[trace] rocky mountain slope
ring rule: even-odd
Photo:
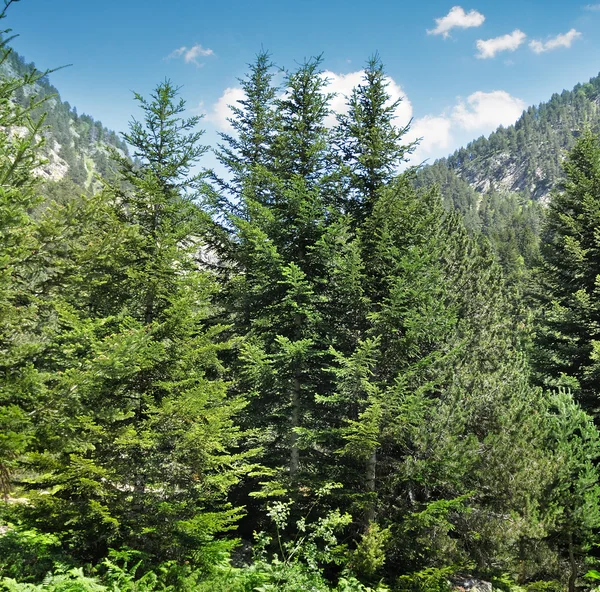
[[[552,192],[560,183],[563,176],[562,161],[583,129],[588,126],[595,132],[600,131],[600,75],[583,84],[577,84],[573,90],[553,95],[548,102],[528,108],[513,126],[499,128],[488,137],[480,137],[447,157],[421,169],[415,177],[416,186],[438,185],[446,207],[461,214],[466,226],[474,233],[480,233],[488,238],[509,279],[521,277],[531,266],[535,265],[539,254],[539,239],[544,210]]]
[[[421,175],[429,181],[434,180],[451,193],[451,201],[462,210],[468,210],[468,203],[473,197],[466,188],[468,186],[480,194],[488,194],[492,192],[519,193],[525,198],[546,203],[551,191],[561,179],[561,163],[566,150],[570,149],[583,127],[588,124],[595,132],[600,128],[600,75],[586,83],[576,85],[573,90],[553,95],[548,102],[528,108],[514,125],[505,128],[501,127],[488,137],[480,137],[446,158],[437,161],[422,171]],[[457,194],[457,186],[462,186],[462,200]],[[456,176],[458,181],[449,179]]]
[[[127,146],[114,131],[108,130],[100,122],[85,114],[79,115],[75,107],[62,100],[58,91],[50,82],[47,76],[43,76],[30,90],[19,89],[16,94],[16,100],[23,105],[28,105],[32,97],[42,98],[49,97],[40,109],[38,115],[46,112],[46,144],[44,149],[47,163],[38,170],[39,175],[48,181],[47,186],[63,181],[75,185],[76,190],[90,191],[97,183],[97,176],[109,176],[112,169],[110,154],[110,147],[115,148],[123,154],[127,154]],[[4,75],[19,75],[31,70],[36,66],[27,63],[19,54],[13,51],[6,62],[2,65]]]

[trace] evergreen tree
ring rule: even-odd
[[[12,487],[13,474],[33,435],[31,417],[40,408],[35,396],[42,387],[42,380],[30,361],[43,349],[43,326],[48,314],[43,297],[42,257],[39,252],[43,248],[32,212],[40,202],[38,181],[34,172],[43,162],[40,152],[43,142],[40,138],[44,125],[44,117],[35,117],[34,113],[45,101],[33,95],[28,101],[16,102],[16,94],[30,88],[46,74],[33,69],[10,76],[2,76],[0,82],[0,359],[0,494],[7,496]],[[11,60],[12,50],[7,46],[11,38],[3,38],[0,42],[0,70]],[[5,17],[6,9],[12,2],[5,2],[4,10],[0,14],[0,20]],[[15,127],[21,128],[24,133],[16,134],[10,132]],[[10,31],[2,31],[4,37]]]
[[[348,210],[358,220],[371,211],[380,190],[396,175],[398,167],[414,149],[414,143],[404,143],[404,138],[411,122],[405,122],[398,128],[396,121],[396,112],[402,99],[392,100],[387,90],[389,83],[380,58],[376,53],[367,63],[364,73],[363,82],[354,88],[348,99],[348,114],[338,115],[338,145],[342,161],[349,173],[349,193],[346,197]]]
[[[286,78],[286,94],[273,102],[277,117],[270,112],[275,91],[271,88],[266,55],[259,55],[245,86],[246,97],[235,112],[234,126],[238,133],[236,137],[224,137],[228,146],[222,150],[220,158],[228,165],[237,184],[235,192],[240,202],[224,209],[236,235],[234,266],[237,272],[226,289],[232,296],[231,305],[237,329],[245,338],[239,371],[240,387],[258,392],[248,411],[248,423],[261,429],[266,452],[265,463],[272,468],[287,467],[288,476],[297,484],[302,467],[300,434],[319,420],[314,415],[314,398],[323,375],[321,359],[328,349],[319,337],[320,313],[324,266],[315,246],[325,233],[326,208],[321,187],[327,161],[327,131],[324,124],[329,97],[323,90],[326,83],[320,73],[320,59],[308,61]]]
[[[247,468],[246,456],[236,451],[241,434],[233,418],[243,407],[241,398],[229,398],[219,353],[230,346],[220,337],[221,327],[212,325],[214,278],[197,267],[196,256],[203,217],[191,199],[199,178],[188,175],[204,148],[198,144],[197,118],[181,119],[184,106],[170,82],[164,82],[147,101],[138,96],[145,116],[142,122],[133,121],[127,140],[136,149],[136,163],[121,158],[122,184],[107,187],[104,193],[87,201],[87,211],[77,211],[79,220],[89,220],[64,257],[72,267],[63,274],[60,293],[55,302],[56,326],[41,367],[47,374],[49,411],[38,420],[32,467],[36,472],[25,483],[31,491],[31,504],[21,510],[28,522],[46,531],[58,533],[72,554],[90,561],[102,558],[109,547],[125,545],[145,552],[153,561],[186,560],[201,564],[211,556],[215,536],[233,525],[240,511],[227,503],[227,493]],[[73,228],[69,223],[73,205],[47,211],[48,224]],[[46,495],[34,495],[36,488],[51,492]]]
[[[549,536],[554,548],[566,559],[568,578],[568,591],[574,592],[578,576],[583,566],[583,560],[595,543],[596,532],[600,524],[600,491],[598,467],[598,459],[600,455],[600,436],[590,416],[581,409],[573,400],[569,392],[559,391],[551,396],[549,403],[547,448],[553,452],[553,479],[546,503],[546,512],[550,514],[549,527]]]
[[[228,170],[229,179],[224,180],[212,175],[218,190],[216,194],[219,206],[227,210],[234,209],[244,194],[247,199],[252,198],[263,202],[269,198],[261,193],[260,177],[272,169],[273,151],[272,147],[275,135],[277,115],[274,107],[277,95],[277,89],[273,84],[273,65],[268,52],[261,52],[250,66],[250,71],[247,77],[240,80],[241,87],[246,96],[235,105],[230,105],[231,115],[229,120],[233,133],[222,133],[220,146],[217,156],[221,164]]]
[[[555,193],[549,205],[542,238],[542,264],[537,275],[539,280],[536,295],[541,309],[536,336],[534,358],[540,381],[550,386],[569,386],[582,406],[596,417],[599,409],[597,381],[598,375],[598,349],[600,341],[600,312],[598,308],[599,289],[597,278],[600,271],[599,246],[597,229],[600,222],[600,141],[588,130],[582,134],[565,162],[566,179],[561,191]]]

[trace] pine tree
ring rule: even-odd
[[[31,504],[22,510],[29,523],[60,535],[67,550],[81,559],[99,560],[110,546],[125,545],[144,552],[152,561],[186,560],[202,564],[220,544],[213,539],[233,526],[241,511],[229,505],[226,494],[248,467],[246,455],[237,451],[241,434],[233,417],[243,408],[243,400],[228,395],[220,353],[229,349],[228,341],[220,336],[222,328],[213,323],[215,282],[211,275],[199,269],[196,259],[204,217],[192,200],[199,178],[188,174],[205,149],[198,144],[197,118],[181,119],[185,104],[177,99],[177,90],[168,82],[159,85],[149,101],[138,96],[144,115],[143,122],[133,121],[127,139],[135,149],[136,162],[120,158],[122,182],[108,187],[101,195],[89,199],[87,210],[77,212],[79,221],[88,221],[63,258],[69,266],[61,279],[61,290],[55,303],[56,327],[41,367],[47,374],[49,410],[37,423],[35,473],[29,484]],[[71,229],[71,207],[60,206],[57,212],[48,211],[48,222]],[[34,495],[36,488],[51,491],[50,495]]]
[[[267,201],[269,197],[261,192],[261,176],[272,169],[273,153],[272,147],[277,123],[277,115],[274,108],[278,89],[273,85],[274,66],[268,53],[263,51],[257,55],[255,62],[251,64],[249,75],[239,81],[245,96],[235,105],[230,105],[231,113],[229,120],[233,133],[222,133],[217,157],[229,174],[229,178],[225,180],[213,175],[217,190],[216,197],[221,208],[232,212],[243,195],[248,199],[253,198],[261,203]]]
[[[328,349],[319,337],[321,317],[321,289],[324,282],[324,263],[315,247],[325,233],[327,212],[322,188],[327,162],[327,131],[324,124],[329,97],[323,90],[326,83],[320,73],[320,59],[308,61],[286,77],[286,94],[274,100],[266,55],[260,54],[244,87],[246,95],[232,121],[239,135],[225,138],[227,144],[220,157],[228,166],[236,183],[235,195],[240,202],[224,209],[235,232],[235,253],[232,263],[236,271],[226,289],[232,296],[231,306],[237,331],[245,337],[239,374],[240,388],[254,390],[257,394],[248,411],[248,423],[261,429],[267,454],[265,462],[271,469],[286,466],[290,479],[297,484],[302,470],[301,449],[310,450],[300,439],[301,432],[307,435],[317,419],[314,415],[314,397],[322,380],[321,359]]]
[[[600,437],[591,417],[574,402],[570,394],[562,390],[551,395],[549,402],[547,447],[553,454],[553,479],[546,502],[547,512],[551,514],[549,522],[549,537],[557,551],[568,559],[568,592],[574,592],[577,579],[582,567],[584,557],[591,549],[595,542],[595,534],[600,524],[600,491],[598,465],[600,454]]]
[[[43,350],[43,324],[47,319],[48,311],[44,299],[43,257],[39,251],[44,249],[32,213],[41,201],[35,169],[44,162],[39,153],[43,143],[44,116],[35,117],[34,113],[45,101],[35,96],[20,103],[15,100],[18,93],[30,88],[46,74],[34,68],[19,75],[2,76],[0,82],[0,358],[0,494],[7,496],[13,485],[13,476],[32,436],[31,416],[39,409],[38,392],[43,389],[41,377],[31,363],[31,359]],[[6,30],[2,32],[3,38],[0,42],[0,67],[4,67],[12,55]],[[0,20],[6,16],[6,9],[13,2],[5,2],[4,10],[0,14]],[[17,126],[23,133],[16,134],[11,131]]]
[[[587,129],[579,139],[564,163],[566,179],[561,190],[554,194],[549,206],[542,237],[542,264],[537,273],[538,283],[536,298],[541,307],[534,352],[534,358],[540,381],[549,386],[566,386],[571,388],[575,397],[587,411],[596,416],[599,408],[597,383],[598,373],[598,351],[600,340],[599,288],[597,278],[600,271],[599,246],[597,229],[600,222],[600,141]]]
[[[354,88],[347,101],[348,113],[338,116],[338,135],[337,142],[342,162],[349,174],[349,193],[346,197],[348,211],[359,220],[365,215],[369,214],[381,189],[394,178],[401,163],[405,161],[414,148],[414,143],[403,143],[411,122],[401,122],[399,128],[396,121],[396,112],[402,99],[392,100],[387,88],[389,84],[381,59],[376,53],[367,63],[364,73],[363,82]]]

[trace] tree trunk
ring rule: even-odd
[[[365,527],[368,528],[369,524],[375,520],[376,514],[376,504],[375,500],[376,484],[377,453],[376,448],[374,448],[367,462],[366,471],[366,487],[367,491],[370,495],[370,497],[367,509],[365,513]]]
[[[571,531],[569,534],[569,559],[571,572],[570,573],[568,583],[568,592],[575,592],[575,586],[577,575],[577,567],[575,559],[574,551],[573,538]]]
[[[291,429],[290,467],[290,474],[293,479],[297,475],[299,467],[299,448],[297,443],[298,439],[298,434],[294,431],[300,424],[300,391],[301,385],[299,376],[297,374],[293,382],[292,398]]]

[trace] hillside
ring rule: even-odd
[[[558,183],[562,175],[561,164],[566,151],[572,148],[583,127],[587,124],[595,131],[600,127],[600,75],[586,83],[576,85],[572,90],[553,95],[548,102],[529,107],[513,126],[499,128],[488,137],[480,137],[446,158],[440,159],[422,171],[423,177],[430,181],[434,180],[450,194],[448,198],[460,210],[467,213],[475,196],[468,190],[469,186],[478,193],[504,192],[521,193],[523,197],[544,203],[548,200],[551,191]]]
[[[101,122],[86,114],[78,114],[76,108],[61,99],[60,93],[50,82],[46,75],[31,87],[17,89],[14,100],[26,106],[32,97],[50,97],[39,110],[46,113],[46,135],[45,156],[48,162],[35,172],[49,182],[45,185],[50,192],[55,182],[64,181],[72,181],[78,188],[88,192],[95,184],[96,175],[107,176],[111,173],[110,147],[115,148],[123,154],[127,154],[127,146],[114,131],[107,129]],[[17,52],[12,51],[2,67],[4,76],[18,76],[35,68],[34,63],[28,63]]]
[[[417,175],[415,183],[419,188],[438,184],[446,208],[460,213],[467,228],[473,233],[481,233],[488,238],[508,278],[518,279],[534,264],[539,254],[539,235],[544,206],[548,202],[551,192],[563,178],[562,162],[567,152],[571,150],[586,125],[596,132],[600,126],[600,75],[587,83],[576,85],[573,90],[553,95],[548,102],[528,108],[513,126],[499,128],[488,137],[480,137],[447,157],[421,169]]]

